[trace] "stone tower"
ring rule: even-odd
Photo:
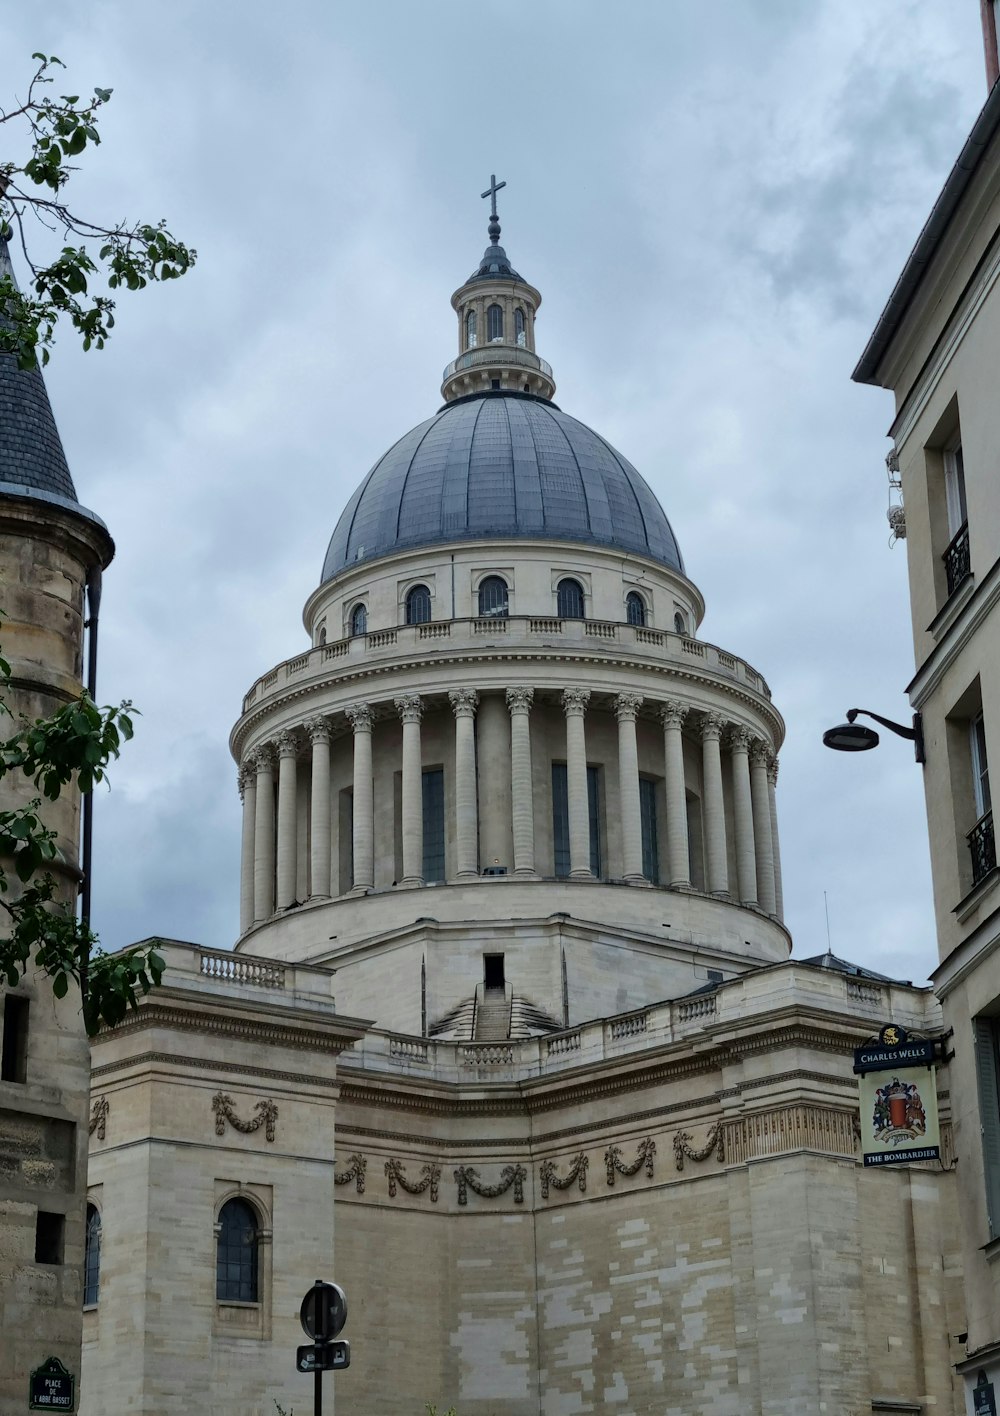
[[[0,1411],[5,1416],[26,1410],[29,1373],[52,1355],[78,1376],[81,1333],[81,1282],[85,1225],[89,1055],[76,992],[57,1002],[44,979],[29,975],[12,991],[0,987],[3,1010],[0,1103]],[[102,521],[79,503],[40,370],[19,370],[12,355],[0,357],[0,640],[12,676],[1,692],[14,719],[48,716],[81,692],[86,586],[111,561],[114,545]],[[47,803],[40,815],[56,834],[59,856],[51,868],[62,903],[75,909],[80,882],[80,801],[75,791],[65,791],[58,803]],[[1,799],[7,809],[39,795],[29,780],[11,776],[3,782]],[[0,241],[0,274],[12,273],[6,243]]]

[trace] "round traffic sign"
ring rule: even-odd
[[[345,1325],[347,1316],[347,1300],[344,1291],[339,1285],[318,1279],[304,1297],[300,1309],[300,1320],[303,1330],[314,1342],[323,1343],[331,1341],[338,1335]]]

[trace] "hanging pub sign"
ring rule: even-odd
[[[994,1386],[987,1378],[986,1372],[981,1370],[978,1375],[976,1386],[972,1390],[974,1416],[997,1416],[997,1409],[995,1397]]]
[[[854,1071],[860,1074],[860,1110],[863,1163],[866,1167],[940,1158],[940,1148],[935,1069],[941,1039],[910,1038],[905,1029],[895,1024],[886,1024],[875,1041],[855,1050]]]

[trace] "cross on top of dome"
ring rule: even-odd
[[[506,181],[496,182],[495,174],[491,174],[491,182],[489,188],[480,195],[484,199],[489,196],[491,200],[491,218],[488,228],[488,233],[494,245],[498,242],[501,228],[499,223],[496,202],[496,193],[506,186]]]

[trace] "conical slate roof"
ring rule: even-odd
[[[20,369],[14,356],[0,353],[0,491],[21,487],[74,502],[78,500],[41,372],[37,367],[29,370]],[[7,243],[0,238],[0,277],[13,274]]]

